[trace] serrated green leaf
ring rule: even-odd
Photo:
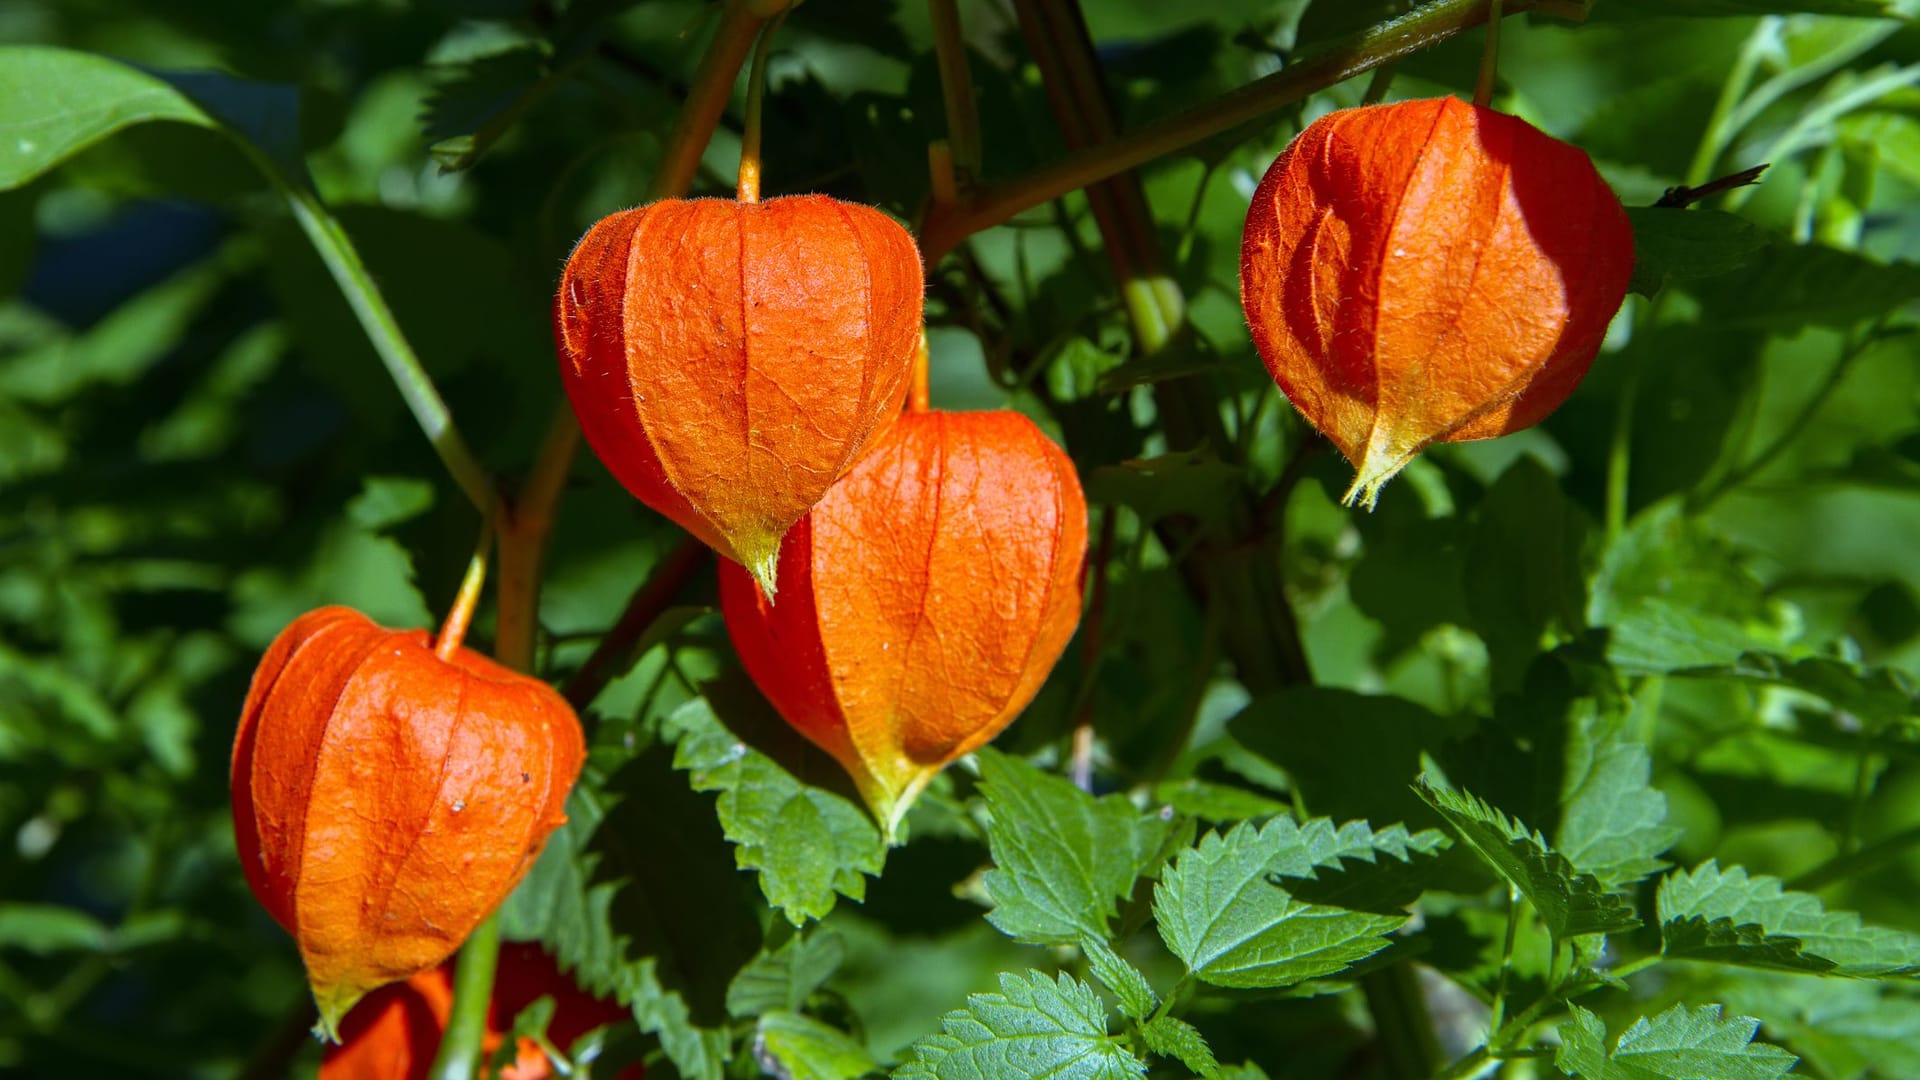
[[[1223,834],[1209,833],[1198,846],[1181,854],[1163,874],[1155,890],[1154,911],[1157,925],[1170,950],[1201,980],[1215,985],[1245,988],[1277,988],[1338,972],[1384,948],[1387,935],[1406,923],[1405,911],[1364,911],[1304,900],[1289,891],[1297,885],[1337,894],[1350,860],[1360,864],[1356,872],[1364,876],[1379,855],[1405,861],[1410,850],[1403,830],[1383,845],[1362,821],[1337,829],[1325,818],[1298,825],[1284,817],[1259,828],[1243,823]],[[1424,833],[1422,843],[1437,846],[1438,837]]]
[[[865,877],[880,874],[887,849],[870,815],[843,795],[803,783],[771,759],[743,743],[721,723],[706,699],[696,699],[679,708],[665,721],[664,728],[676,741],[674,767],[687,771],[696,790],[719,793],[719,818],[728,840],[735,844],[739,867],[757,871],[766,898],[796,926],[830,913],[839,893],[859,901],[865,895]]]
[[[1528,665],[1550,634],[1564,641],[1585,630],[1586,587],[1582,559],[1592,521],[1563,491],[1559,480],[1530,454],[1516,459],[1500,476],[1482,500],[1466,555],[1464,571],[1467,605],[1475,629],[1487,644],[1496,694],[1520,687]]]
[[[1669,283],[1715,276],[1737,270],[1758,254],[1770,242],[1766,233],[1747,219],[1720,210],[1633,207],[1627,211],[1634,232],[1635,264],[1630,289],[1651,298]]]
[[[1784,890],[1779,878],[1748,874],[1741,866],[1723,870],[1712,859],[1691,871],[1676,871],[1662,882],[1657,899],[1665,956],[1737,965],[1867,978],[1920,975],[1920,935],[1863,925],[1857,913],[1827,910],[1816,895]]]
[[[1414,788],[1445,820],[1451,830],[1532,903],[1555,938],[1594,933],[1609,933],[1632,929],[1640,924],[1629,898],[1610,892],[1599,879],[1575,868],[1565,855],[1552,849],[1544,837],[1469,793],[1437,785],[1424,775]]]
[[[1051,1080],[1124,1080],[1145,1075],[1145,1065],[1126,1050],[1122,1042],[1108,1034],[1104,1008],[1091,987],[1062,973],[1056,979],[1032,970],[1022,975],[1002,974],[999,992],[970,995],[966,1008],[948,1013],[941,1021],[942,1033],[923,1038],[912,1045],[909,1060],[892,1074],[898,1080],[1002,1080],[1013,1077],[1047,1077]]]
[[[777,1010],[798,1011],[812,993],[837,971],[845,957],[845,944],[838,934],[823,929],[797,935],[772,952],[763,951],[738,972],[728,986],[726,1004],[729,1014],[737,1018],[747,1018]]]
[[[1576,868],[1592,875],[1608,888],[1618,888],[1664,870],[1668,865],[1658,857],[1674,844],[1681,832],[1666,823],[1667,803],[1665,795],[1651,786],[1651,760],[1646,748],[1628,734],[1623,717],[1588,709],[1571,718],[1562,791],[1562,815],[1554,834],[1554,845]]]
[[[1894,14],[1896,9],[1886,0],[1607,0],[1608,6],[1645,11],[1649,15],[1672,16],[1717,17],[1799,13],[1854,16],[1881,16]]]
[[[1227,823],[1258,817],[1266,817],[1290,812],[1291,808],[1284,802],[1238,786],[1189,777],[1178,780],[1162,781],[1153,788],[1153,801],[1170,806],[1178,813],[1205,821]]]
[[[1562,1045],[1555,1053],[1555,1064],[1563,1073],[1586,1080],[1773,1080],[1791,1070],[1798,1058],[1777,1047],[1753,1041],[1760,1021],[1746,1017],[1723,1018],[1719,1004],[1693,1008],[1678,1004],[1654,1017],[1638,1019],[1609,1049],[1606,1028],[1600,1018],[1577,1005],[1571,1006],[1572,1018],[1558,1028]]]
[[[433,505],[435,490],[433,485],[417,477],[367,476],[362,479],[362,491],[347,503],[346,512],[349,519],[368,532],[383,532],[425,513]]]
[[[1100,983],[1115,994],[1123,1015],[1135,1020],[1144,1020],[1156,1007],[1158,999],[1144,975],[1100,939],[1089,937],[1081,939],[1080,946],[1088,961],[1090,971]]]
[[[1796,689],[1823,698],[1841,711],[1873,724],[1910,723],[1920,718],[1920,682],[1899,668],[1869,667],[1830,657],[1791,658],[1772,653],[1749,652],[1730,665],[1688,669],[1676,673],[1688,677],[1735,678]]]
[[[1856,253],[1823,246],[1776,243],[1764,249],[1739,271],[1697,281],[1688,291],[1699,297],[1711,324],[1724,327],[1753,327],[1788,332],[1811,326],[1847,328],[1920,297],[1920,265],[1906,262],[1881,263]]]
[[[862,1045],[844,1032],[805,1015],[786,1011],[774,1011],[761,1016],[756,1027],[754,1054],[768,1075],[793,1080],[854,1080],[878,1069],[878,1064]]]
[[[1065,780],[1045,773],[1030,764],[988,748],[979,752],[983,796],[991,819],[986,833],[995,867],[984,876],[984,889],[995,906],[986,916],[994,926],[1017,940],[1037,944],[1073,944],[1086,937],[1106,938],[1107,923],[1161,845],[1171,824],[1156,814],[1142,812],[1117,794],[1096,799]]]
[[[1219,1074],[1219,1064],[1201,1033],[1189,1023],[1174,1016],[1160,1016],[1146,1024],[1141,1030],[1141,1036],[1150,1050],[1159,1055],[1178,1059],[1189,1069],[1202,1077],[1211,1078]]]

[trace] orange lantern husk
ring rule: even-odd
[[[367,992],[435,966],[446,959],[519,882],[553,830],[565,822],[563,803],[583,764],[584,744],[576,716],[554,689],[462,647],[445,660],[435,655],[425,631],[388,631],[347,607],[325,607],[299,617],[274,640],[255,672],[235,739],[231,779],[236,842],[243,869],[256,897],[298,943],[326,1034],[336,1038],[339,1019]]]
[[[604,464],[634,495],[752,573],[770,594],[775,590],[779,539],[825,492],[900,410],[921,325],[924,282],[912,236],[878,210],[821,196],[797,196],[752,203],[718,199],[666,200],[604,218],[579,242],[563,273],[554,311],[563,382],[587,440]]]
[[[1074,632],[1081,612],[1081,570],[1087,542],[1086,506],[1071,460],[1026,417],[1005,411],[905,413],[882,440],[787,535],[780,552],[781,600],[775,606],[738,567],[722,565],[720,594],[726,625],[747,671],[786,721],[841,762],[890,838],[918,793],[945,765],[992,740],[1032,700]]]
[[[1242,301],[1258,353],[1288,398],[1358,469],[1344,501],[1372,506],[1380,487],[1430,442],[1484,439],[1532,426],[1559,406],[1584,377],[1624,296],[1634,263],[1628,216],[1585,153],[1513,117],[1447,97],[1338,111],[1311,124],[1273,163],[1254,194],[1242,240]]]
[[[347,1014],[340,1027],[341,1041],[325,1051],[318,1080],[427,1080],[452,1010],[455,961],[449,961],[369,994]],[[548,1042],[563,1050],[592,1029],[630,1018],[631,1012],[610,999],[594,997],[577,987],[536,944],[512,942],[501,947],[492,996],[488,1005],[482,1047],[483,1058],[490,1060],[511,1030],[516,1015],[541,997],[553,997],[555,1007],[546,1032]],[[531,1039],[518,1040],[514,1062],[501,1070],[500,1080],[550,1080],[555,1074],[545,1052]],[[622,1070],[613,1080],[640,1080],[645,1071],[638,1064]]]

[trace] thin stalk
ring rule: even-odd
[[[429,1073],[431,1080],[470,1080],[477,1075],[476,1066],[485,1034],[487,1014],[486,1005],[491,999],[500,942],[499,916],[496,911],[482,921],[469,936],[460,951],[453,978],[454,1005],[437,1055]],[[480,1007],[462,1006],[466,1002],[478,1002]]]
[[[1734,122],[1735,112],[1751,86],[1759,64],[1770,47],[1777,42],[1780,16],[1765,16],[1755,27],[1748,37],[1723,83],[1704,135],[1686,172],[1686,185],[1691,187],[1703,184],[1721,155],[1742,126]]]
[[[1108,178],[1258,118],[1327,87],[1415,53],[1488,21],[1493,0],[1435,0],[1405,15],[1335,41],[1282,70],[1192,109],[1141,129],[1073,152],[1069,159],[1004,184],[981,188],[949,207],[931,206],[921,231],[924,257],[931,266],[964,238],[1067,193]],[[1541,0],[1504,0],[1503,14],[1510,15],[1552,6]]]
[[[1397,72],[1393,65],[1383,65],[1373,70],[1361,100],[1362,105],[1374,105],[1383,102],[1387,96]]]
[[[585,709],[616,676],[635,647],[697,570],[706,563],[710,549],[690,536],[684,538],[654,565],[646,580],[635,590],[617,621],[603,636],[593,652],[564,687],[564,695],[577,711]]]
[[[979,175],[982,164],[982,139],[977,106],[961,21],[956,0],[929,0],[929,12],[947,123],[947,141],[953,164],[968,182]]]
[[[1103,644],[1109,580],[1108,565],[1116,538],[1117,514],[1115,508],[1110,507],[1104,511],[1097,542],[1087,567],[1091,590],[1082,621],[1081,679],[1069,757],[1068,777],[1083,791],[1092,792],[1092,760],[1095,743],[1094,713],[1095,687],[1099,654]]]
[[[919,336],[910,371],[910,387],[906,410],[915,413],[924,413],[930,410],[930,348],[924,330]]]
[[[1891,70],[1862,82],[1849,91],[1803,112],[1794,123],[1772,142],[1761,156],[1762,161],[1777,162],[1801,150],[1813,136],[1839,118],[1898,90],[1920,84],[1920,63]],[[1729,210],[1737,210],[1750,198],[1755,188],[1742,187],[1730,192],[1725,203]]]
[[[1630,356],[1631,367],[1625,378],[1617,401],[1608,455],[1604,504],[1604,533],[1606,546],[1610,547],[1624,531],[1628,515],[1634,411],[1636,407],[1642,361]]]
[[[1484,49],[1473,101],[1477,107],[1490,108],[1497,78],[1498,60],[1501,26],[1502,0],[1492,0],[1487,27]]]
[[[749,73],[737,183],[737,200],[743,203],[755,203],[760,200],[761,184],[761,151],[766,72],[773,37],[784,17],[784,11],[761,29]]]
[[[651,186],[653,199],[678,197],[690,189],[712,133],[730,101],[734,84],[765,19],[744,3],[730,2],[724,7],[721,21],[692,79],[691,87],[666,142],[666,154]]]
[[[349,237],[316,196],[284,178],[263,160],[262,167],[287,201],[294,218],[311,243],[355,315],[424,434],[457,485],[476,508],[485,511],[493,498],[493,484],[486,469],[479,463],[455,425],[446,404],[415,353]]]
[[[490,513],[483,525],[481,537],[472,556],[455,599],[435,641],[434,650],[439,659],[450,662],[459,651],[464,640],[485,581],[488,560],[493,534],[493,521]]]
[[[1889,836],[1852,852],[1836,856],[1788,882],[1788,888],[1799,891],[1815,891],[1842,880],[1862,874],[1903,856],[1920,845],[1920,826],[1915,826]]]
[[[1503,1022],[1506,1005],[1506,998],[1522,905],[1522,898],[1517,888],[1509,886],[1507,913],[1500,967],[1493,992],[1489,1022],[1489,1041],[1499,1032]]]
[[[558,506],[581,434],[568,403],[561,401],[522,489],[499,506],[497,520],[499,548],[498,607],[495,658],[507,667],[527,673],[533,670],[542,564]],[[697,69],[692,86],[666,144],[661,171],[653,178],[652,193],[656,198],[678,197],[688,190],[710,137],[723,112],[755,35],[764,20],[742,3],[730,3]],[[497,912],[481,923],[461,948],[450,1020],[429,1073],[433,1080],[472,1080],[477,1075],[500,938]]]

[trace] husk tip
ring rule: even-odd
[[[744,565],[764,594],[769,603],[776,602],[777,574],[779,554],[777,545],[773,550],[757,556],[749,556]]]
[[[314,987],[314,998],[318,1013],[318,1019],[313,1029],[316,1036],[326,1043],[337,1044],[341,1042],[339,1029],[346,1016],[364,995],[364,991],[354,988],[337,986],[324,989]]]

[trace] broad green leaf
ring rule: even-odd
[[[984,876],[985,891],[995,906],[986,918],[996,927],[1016,940],[1038,944],[1073,944],[1086,937],[1106,939],[1107,923],[1168,834],[1169,822],[1154,814],[1141,812],[1122,796],[1092,797],[1062,778],[1046,774],[1024,761],[984,748],[979,754],[984,801],[991,818],[986,835],[995,867]]]
[[[1735,867],[1723,871],[1713,859],[1690,871],[1676,871],[1662,882],[1657,899],[1665,956],[1736,965],[1867,978],[1920,975],[1920,935],[1864,925],[1856,913],[1827,910],[1816,895],[1784,890],[1781,880]]]
[[[1554,845],[1576,868],[1590,874],[1610,889],[1621,887],[1666,869],[1667,864],[1659,858],[1679,838],[1680,830],[1667,824],[1667,796],[1650,786],[1651,760],[1645,747],[1627,732],[1624,717],[1588,708],[1570,717],[1560,820],[1554,832]]]
[[[1244,470],[1226,463],[1202,450],[1123,462],[1093,469],[1086,478],[1086,498],[1093,503],[1129,507],[1148,524],[1173,515],[1190,517],[1218,530],[1226,525],[1221,513],[1246,482]]]
[[[1437,785],[1424,775],[1415,787],[1418,794],[1443,817],[1451,830],[1532,903],[1555,938],[1594,933],[1611,933],[1634,928],[1640,924],[1629,898],[1611,892],[1601,880],[1574,867],[1565,855],[1551,848],[1544,837],[1469,793]]]
[[[1260,828],[1244,822],[1224,834],[1210,833],[1194,848],[1182,853],[1163,874],[1155,890],[1154,917],[1167,946],[1200,980],[1223,987],[1276,988],[1339,972],[1385,947],[1385,936],[1406,923],[1406,912],[1376,901],[1361,911],[1294,896],[1295,885],[1338,896],[1348,872],[1365,881],[1375,869],[1407,870],[1417,850],[1423,856],[1438,848],[1439,836],[1425,832],[1412,844],[1403,829],[1375,835],[1363,821],[1336,828],[1325,818],[1300,825],[1282,817]],[[1374,901],[1393,898],[1376,895],[1363,898]]]
[[[1672,282],[1711,277],[1735,271],[1752,259],[1770,242],[1766,233],[1747,219],[1723,211],[1697,208],[1687,209],[1634,207],[1627,210],[1634,232],[1635,264],[1630,289],[1651,298]]]
[[[1145,1020],[1158,1004],[1158,999],[1144,975],[1100,939],[1089,937],[1082,939],[1080,946],[1088,961],[1089,970],[1101,984],[1114,993],[1123,1015],[1135,1020]]]
[[[727,989],[726,1004],[729,1014],[737,1018],[747,1018],[778,1010],[799,1011],[810,995],[838,970],[845,956],[845,944],[838,934],[826,930],[816,930],[810,933],[798,934],[771,953],[764,950],[736,974]]]
[[[1743,565],[1730,543],[1672,500],[1643,511],[1603,556],[1602,568],[1594,579],[1589,609],[1590,622],[1607,630],[1607,659],[1629,673],[1659,673],[1733,662],[1750,651],[1785,651],[1792,642],[1794,619],[1784,604],[1768,600],[1760,581]]]
[[[1920,265],[1906,262],[1881,263],[1852,252],[1815,245],[1797,245],[1775,242],[1738,271],[1701,280],[1688,289],[1702,300],[1706,321],[1720,327],[1755,327],[1791,333],[1807,326],[1849,327],[1884,314],[1920,296]]]
[[[1638,1019],[1609,1048],[1606,1027],[1599,1017],[1577,1005],[1571,1006],[1572,1018],[1559,1027],[1561,1045],[1555,1054],[1555,1065],[1567,1075],[1589,1080],[1773,1080],[1791,1070],[1798,1059],[1786,1050],[1753,1040],[1761,1022],[1747,1017],[1724,1019],[1719,1004],[1693,1008],[1678,1004],[1655,1017]]]
[[[1532,658],[1541,651],[1549,634],[1565,641],[1585,630],[1586,589],[1582,561],[1591,524],[1585,513],[1562,491],[1560,482],[1536,458],[1524,455],[1507,468],[1482,500],[1466,555],[1464,573],[1467,604],[1476,630],[1488,646],[1496,694],[1519,687]]]
[[[1174,1016],[1169,1015],[1156,1018],[1142,1027],[1141,1036],[1149,1049],[1160,1056],[1176,1058],[1190,1070],[1202,1077],[1212,1078],[1219,1073],[1219,1065],[1205,1039],[1194,1026]]]
[[[787,1011],[774,1011],[761,1016],[756,1026],[755,1054],[764,1066],[770,1067],[769,1074],[793,1080],[854,1080],[876,1070],[879,1065],[861,1044],[844,1032],[805,1015]]]
[[[1290,813],[1292,808],[1288,804],[1240,786],[1214,782],[1193,777],[1163,781],[1153,788],[1153,802],[1170,806],[1178,813],[1205,821],[1230,823],[1251,818]]]
[[[1145,1065],[1128,1052],[1121,1040],[1108,1035],[1104,1007],[1091,987],[1062,973],[1055,979],[1038,972],[1000,975],[1000,992],[970,995],[966,1008],[948,1013],[941,1021],[942,1033],[925,1037],[912,1045],[908,1061],[892,1073],[896,1080],[1001,1080],[1013,1077],[1047,1077],[1051,1080],[1124,1080],[1145,1075]]]
[[[1790,658],[1768,653],[1753,652],[1744,654],[1731,665],[1682,670],[1679,674],[1694,677],[1741,679],[1796,689],[1825,699],[1837,709],[1873,724],[1910,723],[1920,717],[1920,686],[1912,675],[1896,667],[1866,667],[1844,660],[1828,657]]]
[[[415,477],[381,476],[363,477],[361,493],[347,503],[346,512],[349,519],[362,528],[372,532],[383,532],[417,517],[432,507],[436,488],[431,483]]]
[[[217,126],[201,108],[161,79],[105,57],[45,46],[21,45],[0,47],[0,191],[20,186],[94,143],[126,127],[152,121],[172,121],[206,127]]]
[[[695,790],[719,792],[719,819],[741,868],[758,871],[764,895],[796,926],[825,915],[834,908],[837,892],[858,900],[865,896],[865,877],[879,874],[885,859],[885,846],[871,816],[845,796],[801,782],[777,763],[742,742],[720,722],[704,698],[682,705],[664,724],[676,741],[674,767],[687,771]]]
[[[1728,978],[1710,992],[1726,997],[1727,1008],[1764,1018],[1768,1032],[1806,1059],[1810,1075],[1844,1078],[1920,1076],[1920,986],[1905,982],[1811,979],[1795,975],[1776,975],[1744,970],[1727,972]]]

